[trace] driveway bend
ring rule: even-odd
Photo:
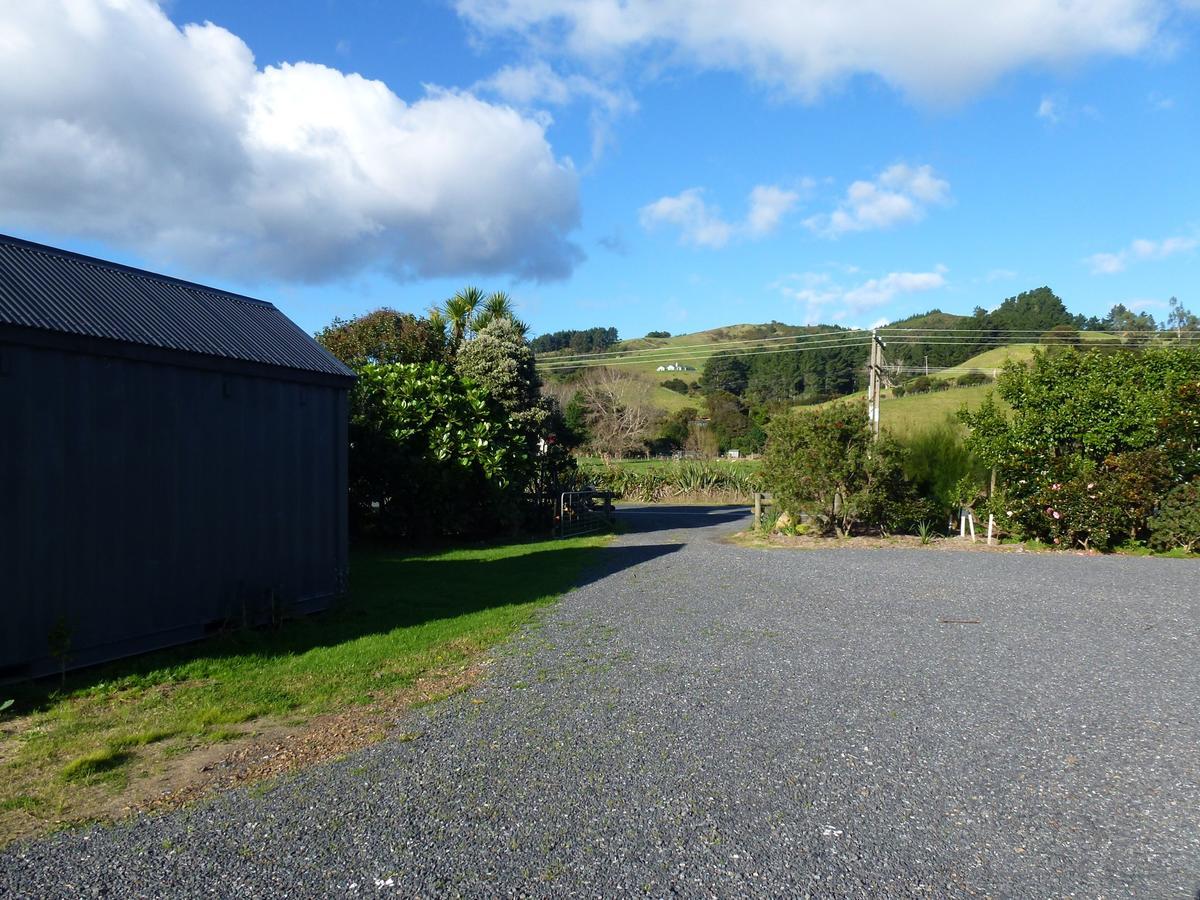
[[[954,896],[1198,897],[1200,875],[1200,565],[1183,560],[908,550],[762,551],[722,541],[748,521],[744,509],[681,507],[623,509],[629,528],[597,571],[491,659],[488,676],[468,694],[404,716],[395,738],[281,781],[269,791],[236,791],[186,810],[18,845],[0,854],[2,896],[291,897],[419,896],[706,897]]]

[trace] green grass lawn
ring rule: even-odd
[[[0,725],[0,845],[15,836],[91,818],[140,778],[152,778],[170,759],[245,737],[266,723],[299,724],[320,715],[393,698],[430,673],[459,671],[529,620],[535,611],[571,588],[608,538],[595,536],[567,540],[511,544],[419,554],[363,550],[352,557],[351,593],[334,610],[288,622],[277,630],[240,631],[192,645],[69,675],[65,685],[39,683],[0,689],[17,700]]]

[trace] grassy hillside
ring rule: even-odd
[[[828,331],[828,326],[795,326],[775,322],[762,324],[739,324],[664,338],[639,338],[621,341],[614,345],[610,352],[628,353],[631,357],[621,360],[620,369],[637,375],[654,387],[652,403],[669,412],[689,407],[700,408],[704,399],[697,396],[685,396],[661,386],[664,381],[678,378],[688,383],[698,380],[707,359],[717,350],[726,348],[712,346],[736,340],[728,349],[741,350],[764,346],[779,346],[787,343],[779,338]],[[553,365],[556,359],[571,355],[569,350],[538,355],[538,361],[543,367]],[[675,372],[658,372],[656,367],[670,363],[692,366],[693,371]]]
[[[954,388],[943,391],[897,397],[884,396],[880,402],[880,425],[888,430],[901,439],[954,418],[958,411],[965,406],[972,409],[977,408],[988,393],[994,390],[994,385],[989,384],[969,387]]]
[[[774,322],[763,324],[741,324],[664,338],[638,338],[619,342],[611,349],[625,353],[633,351],[636,362],[622,361],[621,370],[636,374],[653,388],[652,402],[669,413],[687,407],[701,408],[704,400],[699,396],[685,396],[661,386],[663,382],[676,377],[689,383],[699,379],[705,361],[720,348],[720,342],[741,341],[733,349],[785,345],[781,338],[829,330],[827,326],[794,326]],[[993,386],[986,385],[896,398],[885,392],[881,407],[881,419],[899,434],[905,434],[953,414],[964,404],[975,407]],[[969,371],[999,371],[1008,360],[1023,362],[1031,358],[1037,343],[1022,343],[993,348],[942,372],[930,372],[935,377],[952,378]],[[936,311],[894,323],[894,327],[917,328],[960,328],[970,318]],[[657,372],[657,367],[669,363],[693,366],[693,372]],[[1080,335],[1084,342],[1114,340],[1112,336],[1085,332]],[[539,354],[539,364],[552,365],[555,359],[570,352]],[[865,393],[861,392],[842,399],[865,399]]]
[[[970,371],[987,370],[1000,371],[1007,361],[1024,362],[1032,358],[1036,344],[1014,344],[995,348],[979,354],[965,361],[959,365],[938,373],[932,373],[937,377],[951,378]]]
[[[885,391],[880,402],[880,420],[882,426],[901,438],[953,419],[961,408],[976,409],[994,388],[994,383],[968,387],[953,387],[946,390],[894,397],[889,390]],[[1016,344],[988,350],[971,358],[960,365],[931,375],[940,378],[952,378],[969,371],[999,369],[1009,360],[1023,362],[1031,359],[1036,344]],[[866,400],[866,392],[862,391],[830,402]]]

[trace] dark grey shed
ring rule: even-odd
[[[353,374],[270,303],[0,235],[0,681],[41,674],[58,668],[50,635],[69,635],[69,664],[86,665],[198,638],[221,628],[259,621],[283,611],[307,612],[323,608],[343,589],[347,570],[347,397]]]

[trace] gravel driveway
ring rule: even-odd
[[[763,551],[719,542],[748,521],[740,510],[678,508],[623,511],[634,528],[605,553],[602,569],[495,656],[486,682],[467,694],[409,715],[398,725],[412,740],[392,739],[261,790],[230,793],[191,810],[18,846],[0,855],[1,896],[600,896],[1123,896],[1196,898],[1200,880],[1200,566],[1192,561],[904,550]]]

